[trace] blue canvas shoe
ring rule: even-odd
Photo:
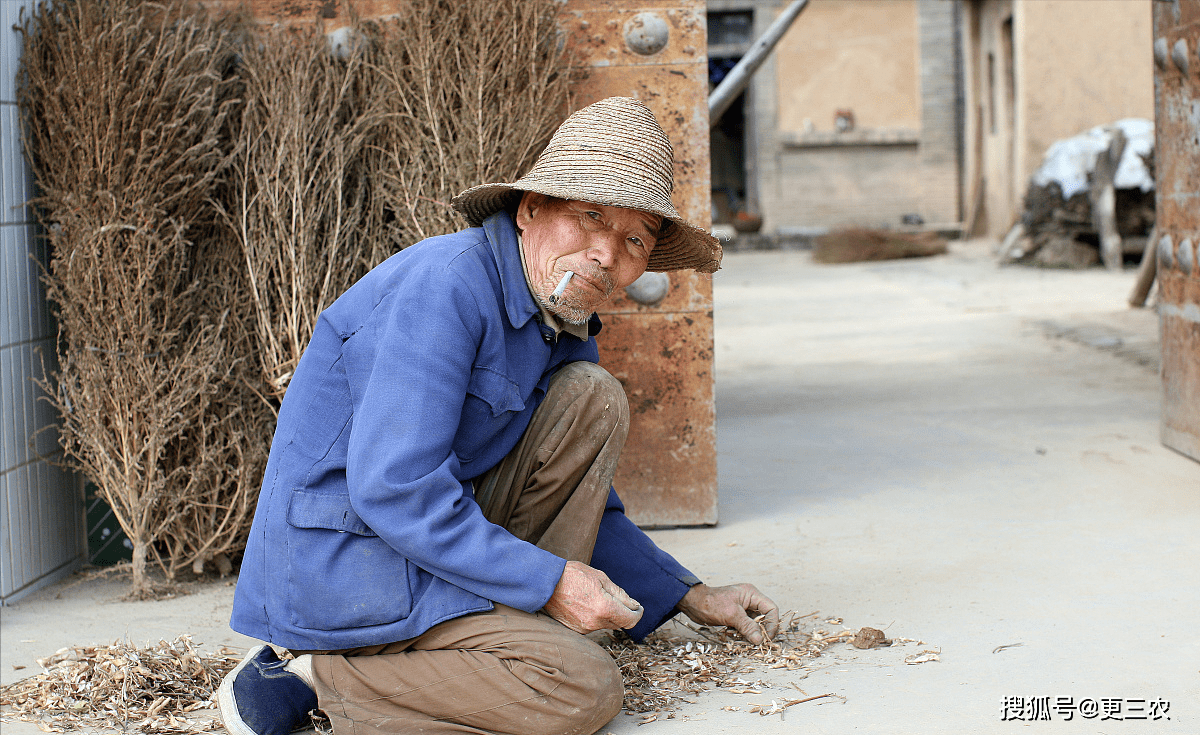
[[[286,662],[279,659],[270,645],[260,645],[251,650],[237,667],[223,679],[218,692],[218,702],[224,726],[233,735],[284,735],[311,722],[308,713],[318,707],[316,694],[299,676],[284,669]]]

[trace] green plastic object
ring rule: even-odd
[[[118,522],[107,502],[99,495],[97,487],[89,481],[86,485],[85,503],[87,508],[88,550],[88,560],[91,565],[108,566],[132,559],[132,544]]]

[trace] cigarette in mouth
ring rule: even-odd
[[[574,271],[567,271],[558,285],[549,297],[550,304],[556,304],[564,292],[569,282],[574,275]]]

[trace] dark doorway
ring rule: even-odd
[[[755,218],[754,206],[747,200],[747,99],[750,92],[742,92],[710,131],[712,210],[713,224],[731,224],[744,226]],[[723,80],[748,50],[753,40],[753,10],[708,12],[709,93]]]

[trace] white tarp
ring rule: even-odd
[[[1115,176],[1114,185],[1117,189],[1140,189],[1144,192],[1153,190],[1154,182],[1140,155],[1151,153],[1154,145],[1154,126],[1152,121],[1139,118],[1127,118],[1108,125],[1098,126],[1078,135],[1058,141],[1050,146],[1041,165],[1032,178],[1033,184],[1043,187],[1055,181],[1060,185],[1064,200],[1088,189],[1088,174],[1093,170],[1097,157],[1109,148],[1114,128],[1120,128],[1126,137],[1126,145]]]

